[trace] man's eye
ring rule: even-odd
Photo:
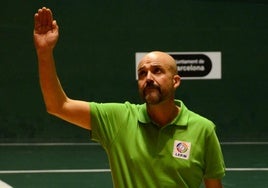
[[[140,71],[138,74],[139,77],[144,77],[146,74],[146,72],[144,71]]]
[[[162,72],[160,68],[156,68],[155,70],[154,68],[154,73],[157,74],[161,73]]]

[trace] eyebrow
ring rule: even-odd
[[[151,64],[150,68],[151,67],[155,67],[153,68],[157,67],[155,68],[161,68],[163,67],[159,64]],[[142,66],[138,68],[138,71],[140,71],[140,70],[145,69],[145,65],[142,65]]]

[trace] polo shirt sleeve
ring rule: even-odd
[[[220,144],[217,136],[215,130],[215,125],[214,128],[210,133],[206,139],[206,143],[205,162],[205,167],[204,178],[207,179],[222,179],[225,174],[225,166]]]
[[[122,103],[100,103],[90,102],[89,105],[90,105],[91,127],[91,139],[95,141],[100,143],[104,148],[109,147],[115,138],[118,133],[119,129],[120,131],[120,126],[124,125],[126,121],[126,113],[127,115],[126,105]]]

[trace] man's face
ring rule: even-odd
[[[147,104],[158,104],[168,99],[173,99],[175,90],[178,85],[176,85],[176,78],[180,76],[175,75],[170,62],[164,57],[157,54],[151,54],[144,57],[141,61],[138,67],[138,82],[139,92],[141,96]]]

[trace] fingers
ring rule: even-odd
[[[38,10],[38,11],[34,16],[34,20],[35,22],[34,27],[35,25],[35,29],[46,28],[52,28],[53,16],[51,10],[45,7],[42,7],[44,8]]]
[[[58,31],[58,26],[56,20],[53,20],[52,23],[52,27],[53,29],[57,29]]]

